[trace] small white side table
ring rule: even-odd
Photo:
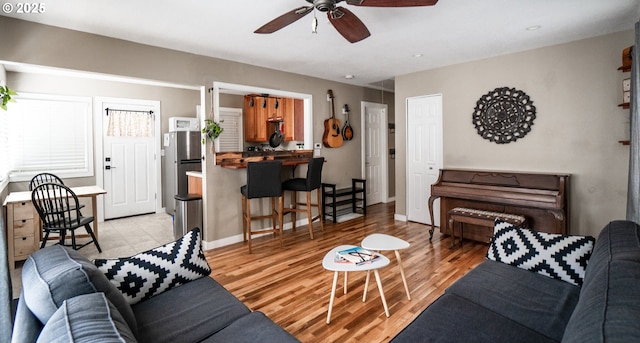
[[[355,247],[354,245],[342,245],[334,248],[327,253],[323,259],[322,264],[324,269],[335,272],[334,273],[326,324],[329,324],[333,305],[339,272],[345,272],[344,293],[347,294],[347,272],[362,271],[369,271],[373,270],[381,297],[386,316],[389,317],[389,312],[379,275],[378,269],[386,266],[390,263],[389,259],[382,255],[372,262],[359,265],[348,263],[339,263],[334,260],[338,251],[344,250]],[[366,294],[369,274],[367,272],[367,282],[364,291],[366,297]],[[363,296],[363,302],[365,299]]]
[[[398,250],[409,248],[410,244],[402,239],[386,234],[379,234],[375,233],[365,237],[361,243],[361,245],[364,249],[376,251],[388,251],[393,250],[397,260],[407,296],[411,301],[410,294],[402,264],[401,258]],[[367,275],[366,283],[368,283],[369,275]],[[365,284],[365,291],[367,286]]]

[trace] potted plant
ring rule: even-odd
[[[218,122],[216,122],[213,120],[209,119],[205,119],[205,125],[203,129],[201,130],[203,134],[204,134],[210,138],[212,142],[223,132],[223,129]],[[202,139],[202,144],[205,144],[205,138]]]
[[[10,101],[16,101],[12,99],[12,96],[17,95],[15,91],[11,89],[7,86],[1,86],[0,84],[0,100],[1,98],[0,104],[0,108],[1,108],[6,111],[7,109],[7,103]]]

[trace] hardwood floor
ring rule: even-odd
[[[270,236],[257,238],[253,242],[253,254],[249,254],[246,242],[206,251],[205,255],[212,269],[211,276],[252,309],[261,311],[303,342],[387,342],[413,320],[421,311],[442,294],[445,288],[483,260],[487,249],[487,244],[465,241],[461,248],[449,249],[450,238],[435,231],[433,242],[429,242],[428,225],[393,220],[394,203],[373,205],[367,208],[367,216],[336,224],[326,220],[323,232],[317,222],[314,226],[314,241],[309,238],[307,227],[298,227],[296,231],[287,230],[284,235],[285,247],[281,248],[278,240]],[[379,271],[391,317],[386,318],[377,287],[372,276],[366,302],[362,303],[362,295],[366,273],[349,273],[347,295],[342,292],[343,273],[340,276],[330,324],[326,325],[326,320],[333,273],[324,269],[321,262],[326,252],[338,245],[345,244],[358,245],[364,237],[373,233],[385,233],[407,240],[412,246],[400,252],[411,295],[410,301],[406,295],[395,257],[392,252],[386,255],[392,263]]]

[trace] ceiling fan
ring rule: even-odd
[[[350,42],[353,43],[360,41],[370,36],[370,32],[361,20],[349,10],[343,7],[337,6],[338,3],[345,1],[348,5],[374,7],[401,7],[432,6],[436,4],[438,0],[306,0],[312,6],[302,6],[286,13],[276,18],[259,28],[253,32],[263,34],[272,33],[289,25],[303,17],[309,13],[315,8],[321,12],[326,12],[330,22],[341,35]]]

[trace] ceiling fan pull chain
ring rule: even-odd
[[[318,34],[317,33],[318,21],[316,16],[315,9],[315,7],[313,11],[314,15],[312,21],[312,33]]]

